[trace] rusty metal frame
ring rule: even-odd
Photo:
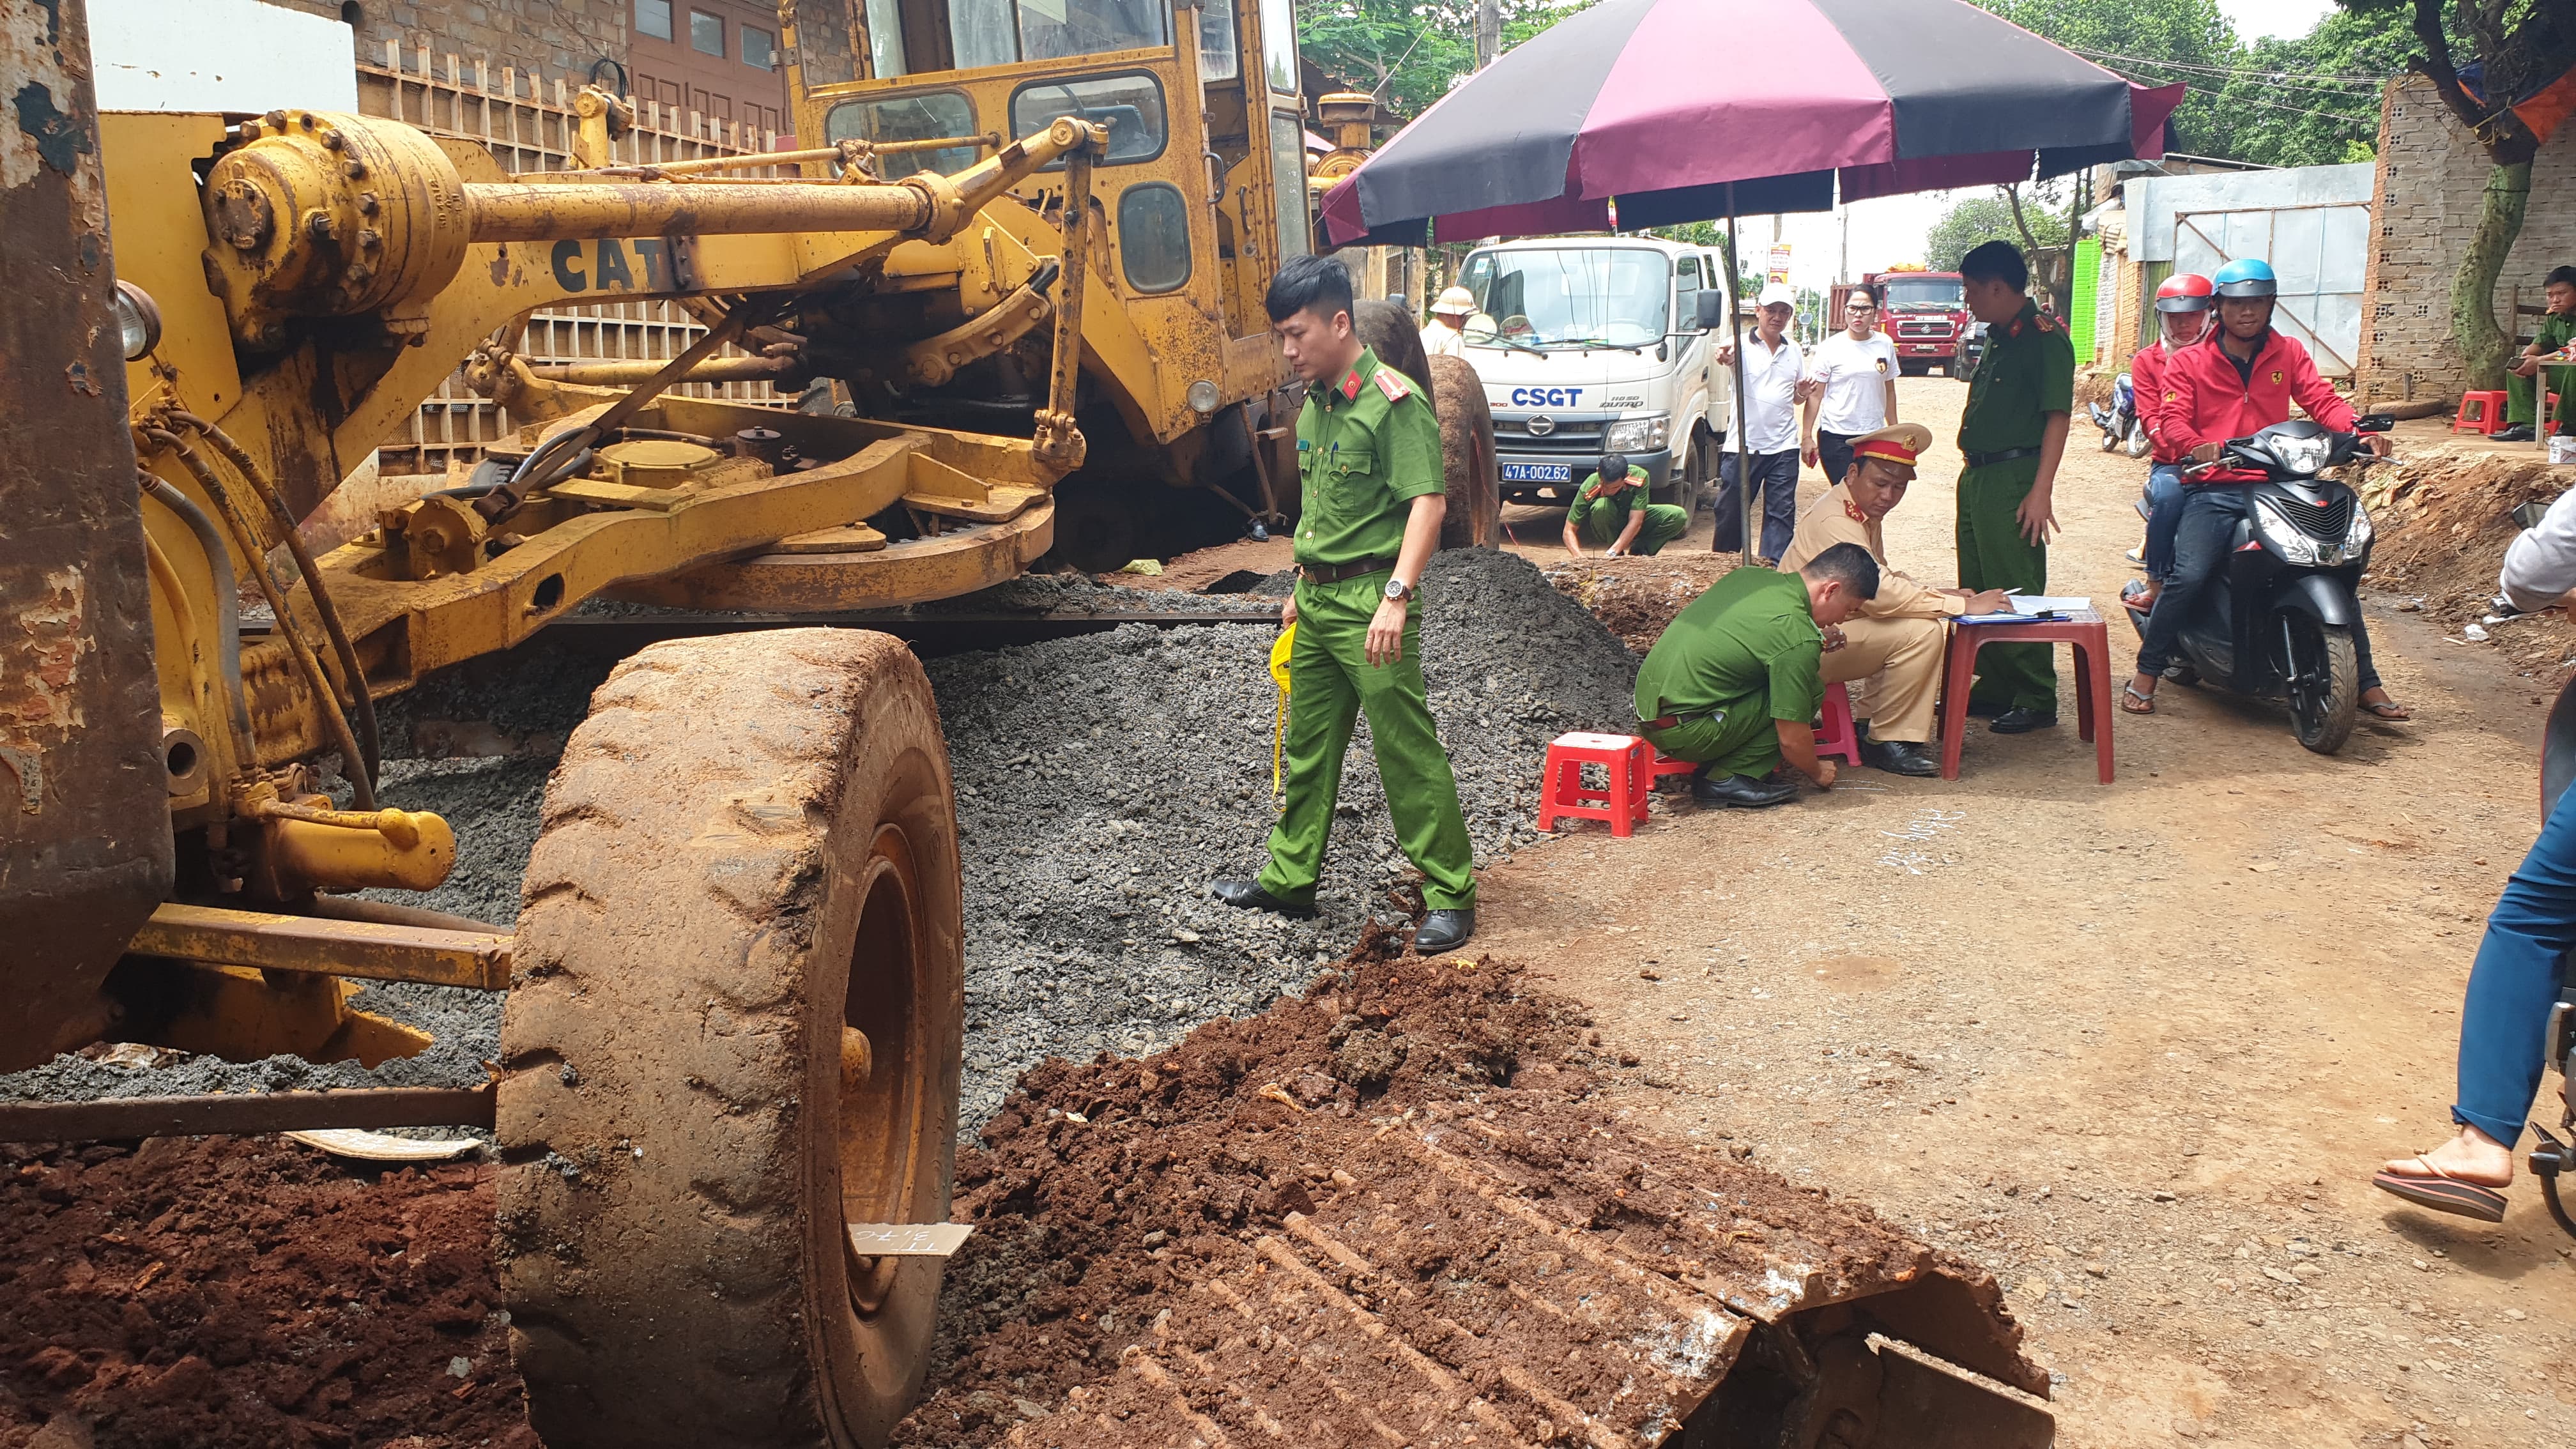
[[[129,953],[267,970],[496,990],[509,987],[513,938],[506,935],[169,903],[163,903],[131,941]]]
[[[299,1130],[445,1126],[493,1128],[495,1088],[488,1084],[471,1088],[396,1088],[133,1098],[86,1101],[0,1103],[0,1142],[72,1142],[191,1135],[259,1134]]]

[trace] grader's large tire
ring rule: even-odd
[[[1472,365],[1460,358],[1443,355],[1426,358],[1435,412],[1440,422],[1447,501],[1439,547],[1444,548],[1497,546],[1501,540],[1498,465],[1491,412],[1481,383]]]
[[[535,1428],[550,1449],[879,1444],[919,1390],[939,1282],[937,1258],[856,1258],[844,1223],[944,1221],[950,1206],[962,1030],[960,871],[947,760],[928,681],[902,644],[878,633],[812,629],[663,642],[624,662],[600,689],[551,784],[528,874],[503,1029],[497,1251],[513,1349]]]

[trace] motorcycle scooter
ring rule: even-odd
[[[2321,475],[2329,468],[2376,460],[2360,446],[2360,433],[2387,431],[2394,419],[2376,414],[2360,420],[2357,433],[2332,433],[2309,419],[2286,421],[2224,444],[2218,460],[2185,471],[2196,487],[2241,487],[2248,507],[2179,642],[2180,659],[2165,676],[2184,686],[2204,681],[2252,698],[2286,700],[2298,741],[2311,752],[2332,754],[2346,741],[2357,718],[2360,688],[2354,634],[2360,616],[2356,592],[2373,540],[2372,524],[2349,485]],[[2134,594],[2123,598],[2133,625],[2143,638],[2149,612]]]
[[[2090,416],[2102,433],[2101,450],[2107,452],[2119,449],[2132,458],[2145,456],[2151,445],[2142,421],[2137,415],[2133,382],[2130,374],[2123,372],[2116,377],[2113,387],[2112,406],[2106,410],[2101,404],[2087,404]]]

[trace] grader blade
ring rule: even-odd
[[[1607,1107],[1599,1039],[1579,1004],[1528,990],[1520,974],[1490,962],[1407,958],[1400,936],[1374,927],[1338,970],[1256,1018],[1207,1023],[1162,1054],[1033,1070],[985,1128],[986,1148],[961,1160],[957,1218],[981,1225],[952,1270],[961,1282],[1065,1281],[1061,1293],[1032,1293],[1006,1324],[968,1329],[958,1363],[910,1418],[900,1444],[1001,1443],[1028,1449],[1127,1449],[1131,1446],[1685,1446],[1696,1449],[2038,1449],[2054,1442],[2048,1374],[2030,1361],[1992,1277],[1915,1241],[1871,1211],[1712,1149],[1641,1130]]]
[[[1326,1117],[1270,1151],[1338,1163],[1352,1185],[1230,1254],[1232,1261],[1158,1315],[1149,1338],[1126,1349],[1115,1376],[1071,1392],[1063,1412],[1018,1426],[1004,1442],[1033,1449],[1300,1444],[1681,1446],[1685,1449],[2041,1449],[2054,1441],[2045,1374],[2025,1360],[1992,1282],[1971,1280],[1919,1248],[1854,1255],[1851,1246],[1738,1226],[1734,1174],[1694,1173],[1687,1162],[1646,1171],[1625,1187],[1547,1163],[1505,1122],[1463,1116],[1384,1134]],[[1611,1193],[1627,1223],[1613,1232],[1575,1222]]]

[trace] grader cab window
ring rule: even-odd
[[[1231,5],[1220,1],[1199,8],[1200,73],[1202,81],[1209,83],[1235,80],[1240,72],[1240,56],[1234,11]]]
[[[1160,85],[1152,76],[1140,73],[1034,83],[1014,92],[1010,104],[1010,135],[1023,138],[1046,128],[1059,117],[1070,116],[1108,127],[1108,146],[1104,164],[1114,165],[1153,159],[1162,153],[1168,136],[1168,122]]]
[[[1192,264],[1187,220],[1189,207],[1181,192],[1169,183],[1151,182],[1130,187],[1121,195],[1118,206],[1117,249],[1126,280],[1140,295],[1172,291],[1188,281]]]
[[[952,92],[933,92],[884,99],[848,102],[834,107],[825,118],[826,141],[850,139],[884,142],[964,136],[974,134],[974,109],[966,96]],[[980,157],[978,148],[968,146],[930,151],[899,152],[877,158],[878,175],[890,182],[919,172],[952,173],[970,168]]]
[[[875,77],[882,78],[946,69],[966,69],[1168,46],[1173,35],[1167,0],[865,0]]]

